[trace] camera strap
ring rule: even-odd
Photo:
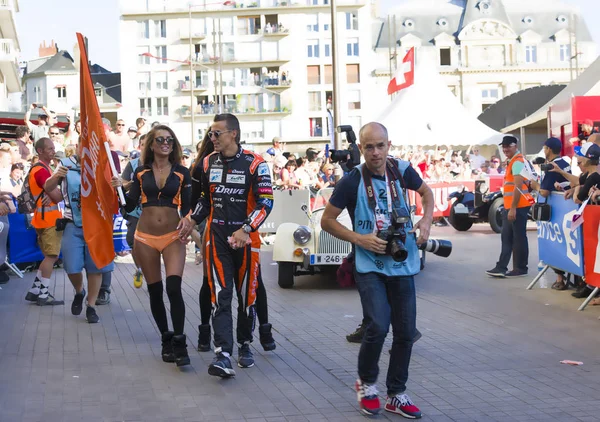
[[[394,160],[387,159],[386,162],[386,170],[385,174],[388,211],[391,218],[392,207],[394,202],[398,202],[401,200],[394,181],[398,180],[403,190],[405,191],[404,181]],[[378,208],[377,199],[375,196],[372,180],[373,173],[368,169],[366,165],[363,165],[362,170],[362,174],[368,200],[370,208],[374,211]]]

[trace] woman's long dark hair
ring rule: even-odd
[[[181,163],[183,153],[181,145],[172,129],[165,125],[157,125],[148,132],[146,136],[146,142],[142,154],[142,163],[147,166],[152,166],[154,161],[154,153],[151,148],[155,141],[157,132],[163,130],[169,132],[174,139],[172,146],[172,150],[169,156],[169,162],[173,165]]]
[[[193,175],[198,165],[200,165],[206,156],[210,155],[214,150],[214,145],[210,138],[208,134],[211,130],[210,126],[206,132],[202,140],[197,149],[197,153],[195,161],[192,167],[193,167],[191,172]]]

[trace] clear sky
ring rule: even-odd
[[[34,0],[19,0],[20,10],[17,16],[18,33],[22,51],[21,60],[29,60],[37,57],[39,44],[45,39],[48,43],[53,38],[60,48],[72,52],[76,39],[76,32],[81,32],[89,38],[90,59],[93,63],[97,63],[112,71],[120,71],[119,60],[118,31],[119,13],[118,0],[103,0],[99,1],[83,0],[52,0],[51,7],[47,5],[40,7],[40,3]],[[564,2],[578,6],[582,10],[594,39],[600,43],[600,25],[595,24],[600,16],[600,0],[563,0]],[[381,14],[383,14],[394,5],[402,4],[407,0],[381,0]]]

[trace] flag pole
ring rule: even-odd
[[[119,175],[117,171],[110,148],[109,143],[105,141],[104,145],[113,176],[119,177]],[[117,189],[117,190],[121,205],[125,206],[126,203],[122,187],[120,185]]]
[[[340,135],[335,128],[341,124],[340,120],[339,81],[338,62],[337,39],[337,13],[336,0],[330,0],[331,18],[332,49],[332,65],[333,87],[333,120],[335,143],[335,148],[340,149],[342,148]]]

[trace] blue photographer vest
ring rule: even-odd
[[[71,168],[67,173],[66,180],[67,190],[66,195],[68,198],[68,205],[66,202],[64,206],[68,207],[72,215],[73,224],[78,227],[82,228],[82,219],[80,198],[81,178],[81,168],[79,162],[75,160],[71,160],[70,158],[64,158],[60,160],[61,165]]]
[[[416,275],[420,270],[420,256],[415,235],[407,232],[412,228],[412,220],[405,224],[406,237],[405,246],[408,252],[408,258],[402,262],[397,262],[389,255],[379,255],[355,245],[355,267],[357,272],[362,273],[374,272],[390,276],[407,276]],[[362,171],[363,163],[358,168],[361,175],[354,218],[355,232],[362,234],[377,233],[376,216],[374,210],[370,207]],[[378,212],[383,213],[389,222],[387,186],[386,181],[372,178],[372,183],[377,204]],[[394,180],[400,203],[396,205],[405,209],[410,215],[410,208],[406,202],[406,193],[402,189],[399,180]],[[405,161],[396,160],[402,177],[411,163]]]
[[[134,217],[139,219],[141,215],[142,211],[142,209],[140,205],[139,205],[131,212],[127,213],[127,217],[128,216]],[[136,170],[139,165],[139,158],[134,158],[136,159],[131,160],[130,163],[132,167],[133,171],[131,176],[133,181],[133,178]]]

